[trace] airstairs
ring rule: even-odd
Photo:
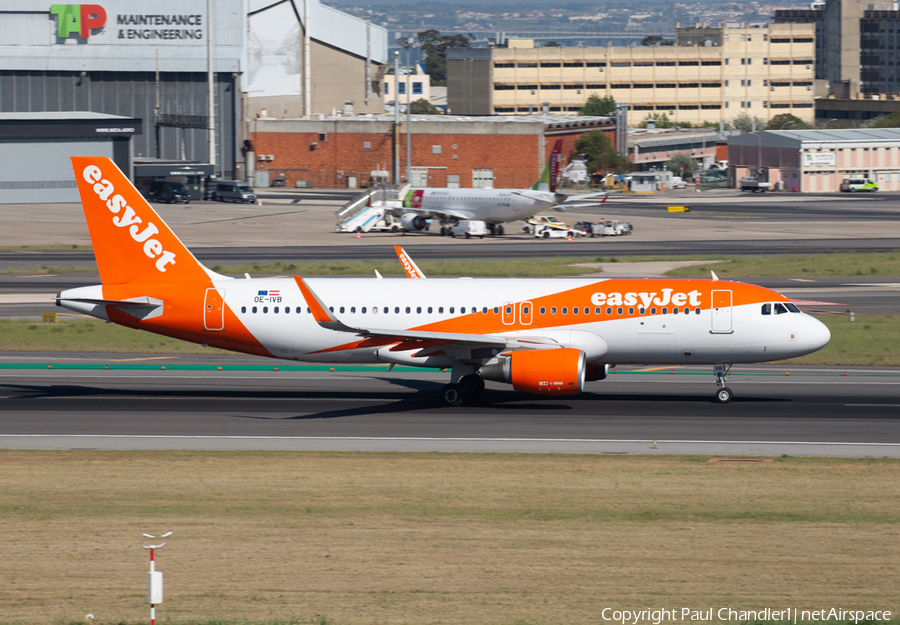
[[[399,187],[392,185],[384,185],[369,190],[353,199],[336,212],[336,229],[340,232],[368,232],[373,230],[398,232],[401,228],[400,217],[403,211],[402,199],[409,189],[409,184]]]

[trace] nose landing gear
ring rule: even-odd
[[[730,364],[727,365],[719,363],[714,365],[714,372],[716,376],[716,380],[718,389],[716,393],[715,398],[718,403],[727,403],[731,401],[733,397],[733,393],[731,389],[726,386],[732,365]]]

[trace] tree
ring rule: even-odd
[[[554,47],[559,48],[563,47],[562,45],[555,41],[549,41],[545,43],[543,47],[546,48]]]
[[[410,104],[410,110],[411,114],[435,115],[443,112],[430,102],[423,98],[415,101]]]
[[[667,40],[660,36],[656,35],[645,36],[641,41],[641,45],[649,47],[656,46],[674,46],[674,41],[670,40]]]
[[[688,155],[679,153],[666,162],[664,166],[675,174],[680,176],[685,175],[690,175],[696,172],[700,169],[700,165],[695,159]]]
[[[735,130],[739,130],[742,135],[753,131],[754,125],[757,131],[764,130],[766,129],[766,122],[760,118],[756,117],[752,117],[746,113],[742,113],[732,119],[731,124]]]
[[[879,117],[874,120],[867,126],[871,128],[895,128],[900,127],[900,112],[896,112]]]
[[[602,116],[609,115],[615,112],[616,102],[612,96],[607,96],[602,98],[596,95],[590,95],[578,113],[581,115]]]
[[[649,120],[655,120],[655,124],[656,128],[671,128],[675,125],[668,117],[665,113],[655,113],[653,114],[649,114],[645,119],[640,122],[638,127],[642,128],[646,128]]]
[[[774,116],[766,125],[766,129],[771,130],[792,130],[809,129],[810,126],[794,115],[787,113],[783,113]]]
[[[420,43],[424,57],[424,65],[426,73],[430,76],[432,85],[439,86],[446,86],[446,49],[453,47],[470,47],[470,41],[474,39],[474,35],[441,35],[438,30],[431,29],[417,33],[417,38]]]
[[[619,173],[631,171],[633,164],[630,160],[616,153],[614,146],[604,131],[596,130],[584,134],[575,142],[575,151],[585,159],[588,170],[591,174],[599,172],[607,173],[612,172]]]

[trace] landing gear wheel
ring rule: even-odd
[[[458,406],[462,403],[464,395],[459,385],[450,383],[444,386],[440,392],[441,401],[444,406]]]
[[[441,236],[446,236],[447,234],[448,228],[442,226],[440,232]]]
[[[475,397],[481,394],[485,388],[485,384],[480,375],[474,374],[470,374],[460,378],[458,385],[461,389],[463,394],[466,398]]]
[[[495,235],[496,233],[496,228],[494,224],[489,224],[488,227],[488,231],[490,235]]]
[[[732,400],[733,396],[733,392],[727,387],[722,387],[717,390],[716,395],[716,401],[723,404],[728,403]]]
[[[502,225],[497,225],[495,228],[495,234],[499,236],[503,236],[505,232],[504,229]]]

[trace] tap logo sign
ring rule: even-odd
[[[89,39],[92,30],[100,29],[106,24],[107,16],[105,9],[101,6],[96,4],[53,4],[49,12],[57,17],[57,36],[62,39],[67,38],[74,33],[84,39]]]

